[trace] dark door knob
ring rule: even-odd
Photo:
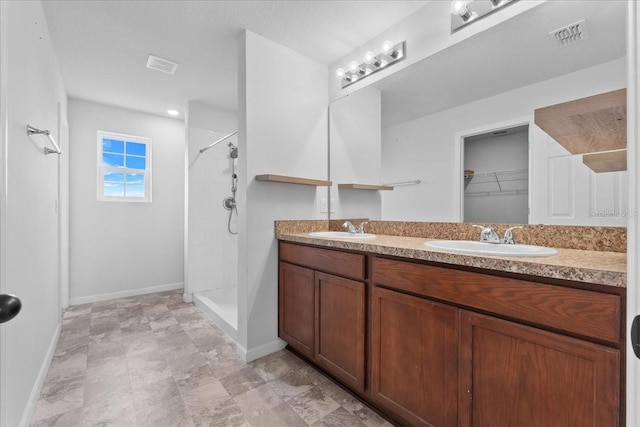
[[[13,295],[9,294],[0,294],[0,323],[4,323],[9,321],[15,317],[20,312],[22,305],[20,299]]]

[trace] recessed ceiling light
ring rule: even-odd
[[[172,116],[178,116],[180,114],[179,111],[178,111],[174,109],[170,109],[166,111],[168,112],[167,113]]]

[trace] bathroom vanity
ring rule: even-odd
[[[422,245],[425,239],[382,235],[366,241],[309,238],[306,233],[279,234],[279,335],[294,350],[400,425],[425,426],[570,425],[619,426],[624,418],[624,323],[625,291],[624,254],[565,249],[556,257],[545,259],[482,257],[426,250]]]

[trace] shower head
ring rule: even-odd
[[[237,146],[233,145],[233,143],[232,142],[228,142],[228,146],[230,150],[230,158],[234,159],[238,157],[238,150]]]

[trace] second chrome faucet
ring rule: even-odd
[[[487,227],[479,225],[472,225],[475,227],[481,228],[481,231],[479,241],[484,242],[491,243],[516,244],[512,231],[515,229],[520,229],[524,227],[520,226],[514,226],[507,229],[505,231],[503,239],[500,238],[495,228],[491,227]]]
[[[365,233],[364,229],[364,225],[368,224],[367,223],[366,221],[361,223],[358,227],[354,226],[350,221],[347,221],[343,223],[342,227],[347,229],[348,232],[352,234],[363,234]]]

